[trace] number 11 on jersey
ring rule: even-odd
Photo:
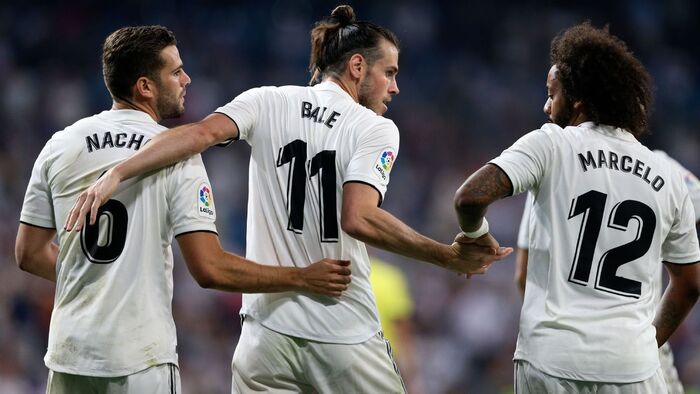
[[[306,181],[319,174],[319,197],[320,215],[319,219],[321,242],[338,242],[338,222],[337,213],[335,151],[331,150],[325,150],[318,153],[307,164],[307,142],[297,139],[280,148],[276,165],[280,167],[289,163],[287,190],[287,209],[289,216],[287,229],[298,234],[303,234],[304,214],[304,208],[306,197]]]

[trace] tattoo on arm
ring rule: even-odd
[[[457,192],[455,198],[455,205],[462,230],[475,229],[481,221],[489,205],[499,199],[512,194],[513,189],[512,184],[505,172],[495,165],[491,164],[487,164],[470,176]]]

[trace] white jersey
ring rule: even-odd
[[[207,175],[199,155],[188,160],[124,184],[100,210],[98,220],[94,226],[87,226],[80,232],[67,233],[62,226],[72,205],[80,194],[105,171],[132,154],[165,128],[156,123],[144,112],[132,110],[110,110],[81,120],[54,135],[46,144],[35,163],[21,214],[21,222],[35,226],[58,229],[59,253],[56,270],[56,290],[45,363],[50,370],[71,374],[107,377],[128,375],[158,364],[177,363],[175,327],[171,307],[173,284],[172,276],[173,260],[170,246],[173,236],[194,231],[216,231],[213,198]]]
[[[684,264],[700,261],[700,250],[696,233],[693,208],[681,175],[669,162],[647,149],[630,134],[620,129],[587,122],[576,127],[561,128],[551,123],[524,136],[492,162],[504,170],[512,182],[514,195],[529,190],[534,197],[530,219],[529,256],[528,275],[515,359],[524,359],[547,374],[568,379],[618,383],[642,381],[652,376],[659,367],[655,330],[652,324],[656,303],[656,279],[660,275],[661,261]]]
[[[399,133],[393,122],[376,114],[357,103],[334,82],[325,82],[312,87],[285,86],[256,88],[243,93],[217,111],[230,117],[238,126],[241,138],[249,143],[252,149],[249,173],[249,192],[247,234],[247,257],[263,264],[304,267],[324,258],[346,259],[351,261],[353,277],[348,290],[339,298],[295,292],[271,294],[244,294],[241,313],[251,315],[265,327],[284,334],[322,342],[351,344],[365,341],[381,329],[369,279],[370,265],[365,245],[342,231],[340,221],[343,185],[348,182],[360,182],[374,187],[383,199],[389,180],[389,175],[399,147]]]

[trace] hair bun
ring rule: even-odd
[[[355,14],[353,8],[349,5],[340,5],[333,10],[331,14],[331,18],[337,21],[340,25],[342,27],[346,26],[355,22]]]

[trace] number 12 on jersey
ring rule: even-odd
[[[647,205],[641,202],[633,200],[626,200],[614,205],[606,227],[624,232],[629,229],[629,222],[634,219],[638,222],[635,240],[607,251],[603,254],[598,265],[594,285],[595,289],[627,297],[639,298],[641,294],[641,282],[616,275],[618,268],[645,255],[649,249],[654,235],[656,224],[656,216],[653,210]],[[607,197],[607,194],[592,190],[575,198],[572,202],[568,219],[583,215],[579,232],[574,259],[568,281],[584,286],[588,284],[598,237],[601,230]]]
[[[297,139],[280,148],[276,164],[278,168],[289,163],[287,190],[287,209],[289,216],[287,229],[298,234],[303,234],[304,216],[304,208],[306,197],[306,181],[317,175],[319,176],[319,215],[321,242],[338,242],[338,226],[336,196],[336,183],[335,150],[325,150],[318,153],[307,163],[307,142]]]

